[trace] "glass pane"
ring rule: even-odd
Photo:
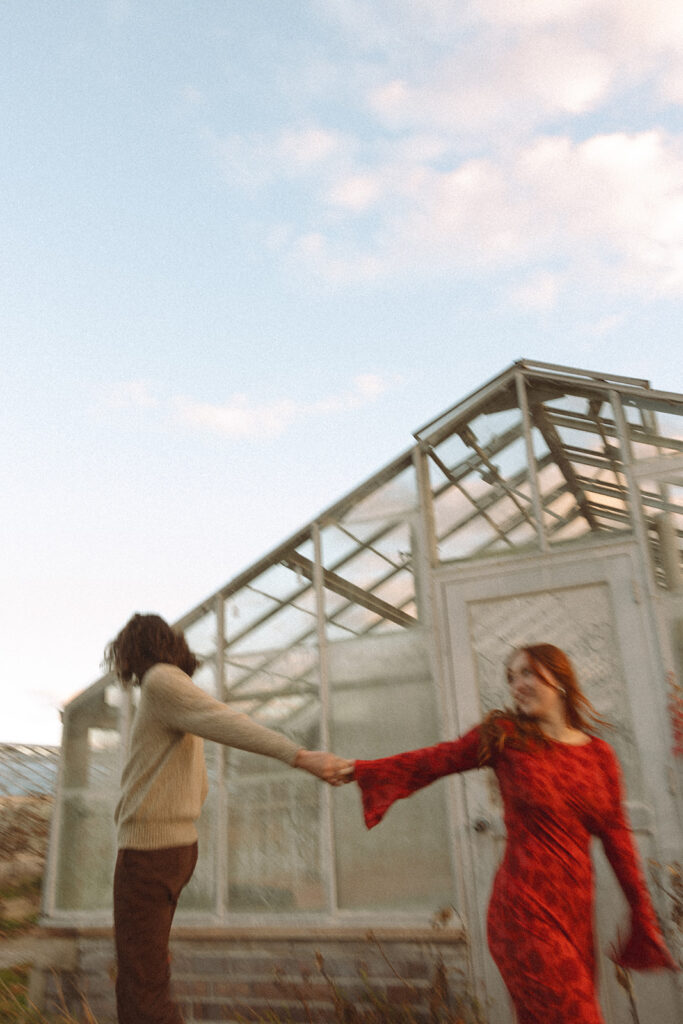
[[[334,793],[333,807],[339,907],[348,910],[380,909],[417,910],[430,914],[453,900],[453,885],[448,838],[445,785],[436,785],[420,793],[419,799],[401,801],[394,806],[380,826],[369,833],[363,823],[356,787],[344,787]],[[329,659],[332,693],[332,746],[336,752],[354,758],[374,758],[440,741],[432,680],[428,669],[426,638],[419,629],[382,636],[368,636],[330,645]]]
[[[418,618],[414,573],[416,535],[416,493],[415,474],[411,464],[357,505],[352,506],[336,521],[327,523],[321,533],[323,560],[321,579],[324,595],[326,637],[332,642],[367,633],[401,630],[416,626]]]
[[[641,499],[647,527],[656,579],[659,586],[672,591],[680,591],[683,587],[683,483],[670,482],[665,479],[651,480],[644,479],[639,482]]]
[[[202,660],[211,658],[215,655],[216,643],[216,619],[213,611],[203,615],[184,630],[184,634],[187,642],[192,651]]]
[[[223,797],[220,788],[220,773],[222,749],[219,745],[207,741],[203,744],[209,783],[209,792],[197,823],[198,841],[198,860],[192,879],[181,895],[178,905],[178,915],[182,918],[183,913],[202,912],[216,912],[216,871],[218,831],[217,818],[219,805]]]
[[[225,629],[230,661],[237,661],[261,651],[266,655],[269,650],[280,651],[290,646],[317,642],[317,627],[312,576],[312,556],[310,544],[306,543],[297,549],[292,549],[281,563],[272,566],[230,596],[225,605]]]
[[[463,559],[515,551],[538,543],[528,471],[523,419],[517,404],[514,387],[508,387],[491,397],[485,406],[473,414],[468,422],[454,421],[453,433],[430,450],[430,478],[433,496],[435,525],[440,561]],[[547,458],[548,452],[539,439],[537,460]]]
[[[411,464],[387,480],[379,482],[370,494],[354,503],[343,515],[345,522],[357,524],[362,522],[404,518],[415,512],[419,504],[416,478]]]
[[[223,868],[226,878],[227,908],[230,913],[270,913],[320,910],[326,905],[320,853],[322,788],[315,778],[272,759],[236,750],[230,750],[226,752],[225,784],[227,799],[227,862]],[[248,704],[251,716],[264,724],[273,725],[271,703],[277,708],[278,728],[311,750],[320,747],[320,705],[316,695],[303,694],[270,701],[264,694],[259,701],[230,702],[239,709]]]
[[[320,860],[320,817],[321,787],[312,777],[282,766],[263,765],[264,759],[255,760],[252,754],[234,757],[228,784],[229,817],[228,828],[229,841],[227,871],[228,885],[227,905],[230,912],[270,913],[321,910],[325,900]]]
[[[317,606],[314,583],[313,547],[309,538],[228,598],[225,607],[226,652],[225,669],[226,698],[231,706],[248,714],[255,720],[286,735],[312,750],[320,747],[320,717]],[[227,911],[231,913],[273,913],[322,909],[326,901],[320,861],[321,789],[315,780],[274,760],[227,748],[224,754],[224,787],[227,817],[224,836],[226,859],[221,869],[224,873]]]
[[[628,530],[632,529],[627,490],[623,473],[623,462],[615,420],[606,392],[578,387],[575,393],[539,383],[537,388],[530,388],[530,409],[535,435],[541,437],[548,453],[539,476],[541,498],[546,516],[544,523],[550,542],[557,543],[596,533]]]
[[[664,588],[677,591],[683,584],[683,403],[656,398],[634,397],[624,403],[633,460],[633,470],[638,483],[643,514],[647,529],[657,584]]]
[[[632,457],[637,460],[676,454],[683,452],[683,437],[681,433],[683,406],[680,401],[673,400],[652,399],[642,396],[623,399],[623,406],[632,447]]]
[[[217,692],[216,655],[216,638],[217,632],[216,617],[213,611],[202,616],[184,630],[186,640],[190,648],[200,660],[200,664],[193,676],[194,683],[212,696],[221,697]]]

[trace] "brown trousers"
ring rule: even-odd
[[[119,1024],[183,1024],[183,1017],[170,995],[169,935],[174,914],[181,891],[191,878],[197,859],[197,843],[190,846],[176,847],[154,850],[123,849],[118,851],[114,879],[114,918],[117,960],[116,996]]]

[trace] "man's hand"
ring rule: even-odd
[[[325,751],[310,751],[303,749],[298,752],[293,766],[303,769],[334,786],[338,786],[353,780],[353,761],[346,759]]]

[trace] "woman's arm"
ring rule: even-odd
[[[631,829],[626,819],[623,807],[623,787],[619,765],[611,749],[605,744],[605,771],[608,802],[600,821],[596,825],[595,831],[601,840],[608,860],[628,901],[631,912],[630,932],[614,951],[613,959],[621,966],[641,970],[663,968],[678,970],[677,966],[667,948],[656,918]]]
[[[479,731],[478,727],[456,740],[371,761],[357,760],[354,766],[354,774],[362,793],[364,816],[367,827],[371,828],[380,822],[392,804],[398,799],[405,798],[439,778],[449,774],[465,771],[479,766]]]

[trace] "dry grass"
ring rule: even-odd
[[[380,944],[370,932],[367,940],[377,947],[403,988],[403,998],[399,1001],[389,1001],[384,993],[374,990],[362,967],[358,972],[364,987],[363,997],[350,1000],[327,972],[322,954],[317,953],[316,958],[317,968],[327,983],[335,1012],[331,1022],[338,1024],[421,1024],[427,1020],[430,1024],[486,1024],[481,1008],[466,987],[464,977],[460,976],[457,988],[452,988],[443,960],[438,956],[434,962],[430,985],[423,990],[419,990],[395,971]],[[307,1006],[305,986],[302,987],[298,1000],[303,1006]],[[273,1024],[285,1024],[274,1017]],[[309,1015],[309,1021],[313,1024],[313,1018]]]
[[[316,968],[328,986],[331,1008],[325,1012],[325,1024],[487,1024],[479,1005],[469,992],[462,977],[456,979],[457,984],[453,987],[440,956],[435,960],[430,984],[421,990],[395,972],[396,979],[404,989],[398,998],[388,999],[384,992],[374,988],[361,966],[358,973],[363,985],[362,995],[351,1000],[329,974],[322,956],[319,952],[316,956]],[[28,968],[17,968],[0,972],[0,1020],[5,1024],[99,1024],[84,997],[78,1014],[70,1013],[62,994],[58,1009],[47,1016],[31,1005],[28,996]],[[244,1024],[291,1024],[302,1019],[313,1024],[320,1024],[320,1008],[314,1009],[312,1005],[320,1000],[319,992],[314,991],[314,977],[309,973],[303,973],[300,983],[294,984],[280,972],[276,972],[276,980],[289,1000],[294,1000],[297,1006],[296,1017],[286,1011],[269,1010],[236,1018]],[[370,934],[367,941],[378,947],[377,940]]]
[[[86,1000],[82,1000],[82,1011],[78,1017],[73,1016],[67,1008],[62,995],[60,995],[60,1005],[56,1012],[46,1015],[39,1011],[28,999],[28,968],[15,968],[10,970],[0,971],[0,1020],[5,1024],[99,1024],[90,1010]]]

